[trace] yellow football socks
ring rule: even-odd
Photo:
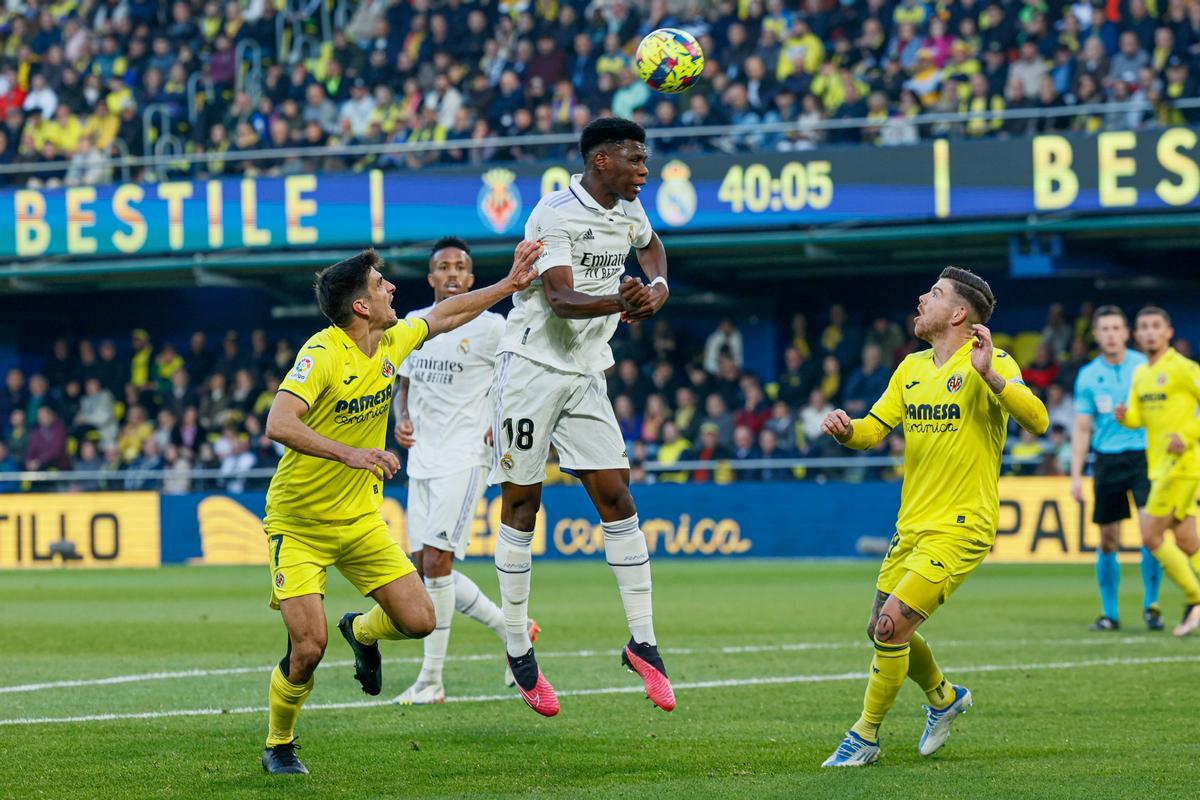
[[[354,635],[357,641],[366,645],[375,644],[379,639],[394,640],[411,638],[400,632],[378,603],[366,613],[355,617],[352,624]]]
[[[955,700],[954,689],[946,680],[935,660],[928,643],[920,633],[914,633],[910,643],[910,653],[908,675],[925,693],[929,703],[935,709],[943,709]]]
[[[278,665],[271,673],[269,696],[269,732],[265,746],[270,747],[290,742],[295,738],[294,731],[296,720],[302,706],[312,690],[316,676],[310,678],[305,685],[292,684],[282,672]]]
[[[1188,558],[1172,539],[1166,537],[1160,547],[1151,552],[1161,564],[1165,573],[1184,591],[1189,604],[1200,603],[1200,582]]]
[[[878,741],[879,726],[892,706],[909,670],[910,643],[894,644],[884,643],[876,639],[874,656],[865,696],[862,715],[851,729],[863,739],[873,743]]]

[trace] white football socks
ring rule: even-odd
[[[506,630],[503,615],[498,607],[473,580],[455,569],[452,574],[454,581],[454,590],[455,610],[492,629],[501,640],[506,640]]]
[[[533,532],[519,531],[505,524],[501,524],[495,547],[495,562],[501,593],[503,614],[506,632],[506,645],[508,654],[513,657],[524,656],[532,647],[528,631],[528,601],[531,582],[531,546]]]
[[[441,684],[443,679],[443,669],[449,642],[452,620],[455,609],[455,588],[453,576],[427,577],[423,581],[433,605],[435,614],[435,628],[424,640],[424,658],[418,682]]]
[[[648,552],[645,536],[640,529],[638,515],[615,522],[603,522],[605,554],[616,580],[625,610],[630,631],[635,642],[656,645],[652,616],[652,586]]]

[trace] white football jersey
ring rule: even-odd
[[[491,448],[484,444],[484,435],[490,423],[493,409],[488,397],[500,338],[504,328],[504,318],[496,313],[485,312],[469,323],[431,339],[401,362],[398,374],[409,379],[408,408],[414,429],[415,446],[409,451],[408,472],[410,478],[435,478],[491,463]],[[407,318],[423,317],[431,311],[432,306],[408,313]]]
[[[640,201],[619,200],[613,209],[603,208],[580,184],[581,174],[572,175],[569,187],[542,197],[525,224],[525,240],[540,240],[546,248],[535,264],[539,274],[550,267],[571,266],[575,290],[592,296],[617,294],[631,247],[642,248],[649,244],[653,232]],[[510,313],[500,349],[564,372],[582,374],[601,372],[614,364],[609,342],[619,322],[619,314],[589,319],[562,319],[553,314],[540,279],[513,297],[514,310]]]

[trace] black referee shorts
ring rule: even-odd
[[[1145,451],[1127,451],[1113,454],[1096,453],[1094,465],[1094,499],[1093,522],[1102,525],[1120,521],[1130,517],[1129,496],[1132,492],[1134,503],[1139,509],[1146,504],[1150,489]]]

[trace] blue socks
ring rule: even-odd
[[[1141,569],[1144,592],[1144,607],[1147,608],[1158,603],[1162,574],[1162,566],[1147,548],[1143,547],[1141,551]]]
[[[1120,570],[1116,552],[1106,553],[1102,551],[1097,551],[1096,576],[1100,591],[1102,606],[1102,614],[1114,621],[1119,621],[1119,606],[1118,602],[1120,579]],[[1143,566],[1143,575],[1145,580],[1146,567]]]

